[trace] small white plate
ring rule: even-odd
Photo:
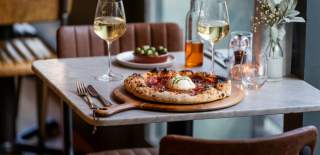
[[[123,52],[119,54],[116,56],[116,60],[122,65],[130,68],[145,69],[162,68],[164,68],[172,66],[175,59],[174,56],[173,56],[169,54],[167,61],[162,63],[155,63],[149,64],[145,63],[137,63],[133,61],[134,59],[133,51],[126,51],[128,52]]]

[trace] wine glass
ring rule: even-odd
[[[119,38],[125,33],[126,29],[126,20],[124,8],[122,0],[98,0],[94,22],[94,30],[95,34],[105,41],[106,41],[108,50],[108,58],[107,71],[106,73],[102,75],[97,77],[98,80],[106,82],[111,81],[117,81],[122,79],[123,78],[121,74],[116,73],[112,72],[111,65],[111,48],[110,48],[113,41],[117,40]]]
[[[205,41],[209,42],[211,46],[211,55],[212,71],[214,74],[214,66],[215,60],[214,56],[215,54],[214,45],[224,38],[224,37],[228,35],[229,31],[229,19],[227,5],[225,0],[208,0],[202,3],[202,4],[198,22],[197,31],[199,36]]]

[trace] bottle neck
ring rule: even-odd
[[[197,11],[198,7],[198,5],[197,7],[198,3],[197,0],[191,0],[190,3],[190,11]]]

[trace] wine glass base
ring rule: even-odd
[[[124,77],[120,74],[112,73],[108,73],[110,74],[104,74],[95,78],[99,81],[105,82],[116,81],[121,81],[123,78]]]

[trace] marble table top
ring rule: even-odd
[[[132,110],[124,112],[108,117],[100,118],[94,121],[91,116],[92,112],[84,101],[76,95],[75,80],[81,80],[87,84],[91,84],[107,98],[110,98],[113,89],[121,85],[123,81],[117,82],[112,82],[108,83],[97,81],[95,77],[102,74],[106,69],[106,57],[91,57],[89,58],[81,58],[59,59],[43,60],[37,61],[33,63],[33,69],[36,75],[43,80],[44,84],[46,85],[56,93],[71,107],[73,111],[89,124],[101,126],[108,126],[138,124],[190,120],[210,119],[232,117],[241,117],[259,115],[294,113],[320,111],[320,91],[302,80],[295,78],[285,78],[280,82],[268,82],[258,91],[248,91],[245,99],[238,105],[225,109],[215,111],[188,113],[177,113],[159,112],[136,110]],[[126,76],[136,72],[146,72],[143,70],[129,69],[121,66],[114,62],[113,66],[113,70]],[[184,69],[184,56],[183,52],[174,52],[173,54],[176,58],[173,68],[180,69]],[[195,70],[208,69],[207,66],[210,66],[209,60],[205,59],[204,66],[199,68],[195,68]],[[111,99],[115,104],[117,103]],[[97,100],[94,101],[99,104]]]

